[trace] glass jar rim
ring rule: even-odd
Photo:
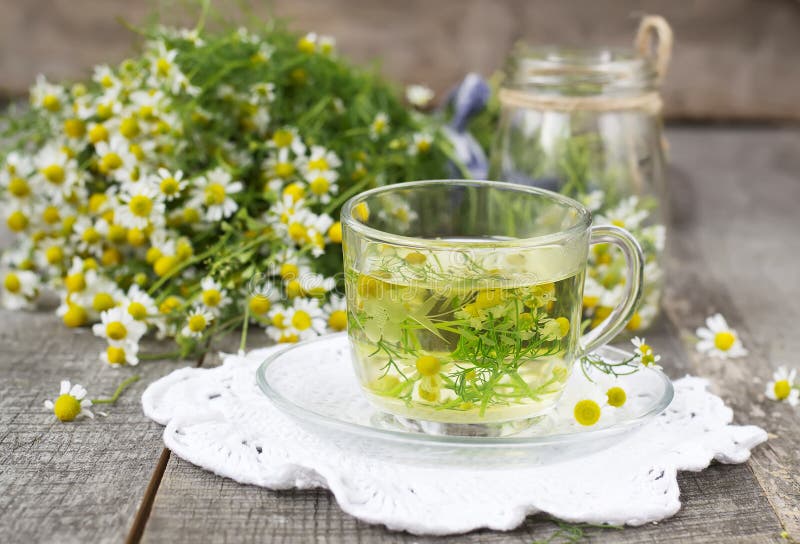
[[[451,186],[461,186],[510,191],[515,191],[520,193],[547,199],[576,211],[575,222],[567,228],[555,232],[537,236],[504,240],[459,240],[458,245],[478,249],[525,247],[533,247],[557,244],[568,241],[588,231],[592,223],[592,215],[588,208],[576,200],[552,191],[510,182],[481,180],[449,179],[439,180],[424,180],[385,185],[355,195],[346,201],[341,210],[341,220],[342,224],[365,238],[394,245],[413,248],[452,249],[453,245],[451,241],[401,235],[377,229],[364,224],[356,218],[353,209],[358,205],[375,196],[400,190],[421,188],[444,184]]]
[[[657,84],[657,72],[652,60],[639,54],[631,48],[615,47],[602,47],[586,48],[551,46],[533,46],[518,44],[510,56],[507,68],[508,84],[510,88],[521,90],[550,90],[563,93],[565,85],[571,85],[582,90],[577,94],[600,94],[623,91],[642,91],[653,90]],[[585,93],[586,85],[595,85],[594,92]]]

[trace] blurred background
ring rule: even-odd
[[[630,45],[642,13],[665,15],[676,33],[673,59],[663,92],[667,119],[686,121],[786,122],[800,120],[800,102],[797,98],[800,85],[800,0],[599,1],[595,0],[542,1],[521,0],[250,0],[251,14],[239,0],[213,0],[214,9],[237,21],[273,15],[287,19],[293,29],[333,35],[342,54],[360,63],[380,63],[381,72],[400,83],[422,83],[434,88],[439,97],[471,70],[488,77],[499,68],[512,45],[520,39],[535,44],[588,45]],[[197,3],[151,2],[140,0],[0,0],[0,99],[6,101],[22,98],[39,72],[56,81],[88,77],[94,64],[120,61],[134,51],[137,36],[121,23],[144,24],[156,9],[164,22],[193,25],[198,14]]]

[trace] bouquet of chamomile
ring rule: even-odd
[[[337,56],[332,39],[313,34],[297,35],[274,23],[256,31],[242,29],[218,33],[158,27],[144,32],[143,53],[116,66],[96,66],[91,81],[60,86],[40,78],[31,89],[29,109],[4,117],[0,169],[0,212],[17,242],[0,260],[0,299],[6,309],[32,308],[42,290],[53,289],[61,299],[56,312],[66,327],[88,327],[108,343],[100,358],[111,365],[137,364],[138,360],[165,356],[139,353],[140,341],[147,333],[176,340],[178,346],[166,356],[187,357],[209,349],[213,338],[241,327],[243,340],[258,327],[275,342],[294,342],[347,327],[343,299],[335,294],[341,264],[341,226],[336,217],[344,200],[370,187],[407,180],[446,177],[453,151],[433,121],[403,104],[389,85],[371,71],[355,68]],[[406,214],[401,202],[393,213]]]

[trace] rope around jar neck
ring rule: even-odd
[[[529,91],[501,88],[498,96],[501,104],[513,107],[520,107],[568,112],[577,111],[605,111],[638,110],[655,115],[661,111],[663,104],[658,92],[652,91],[630,96],[614,97],[592,96],[564,96],[542,95]],[[670,26],[662,16],[650,15],[642,18],[634,41],[636,49],[642,57],[653,57],[652,62],[656,72],[656,83],[661,82],[665,76],[671,57],[673,34]]]

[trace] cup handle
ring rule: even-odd
[[[591,226],[589,244],[606,243],[611,243],[617,246],[622,250],[627,264],[626,291],[623,299],[604,321],[600,323],[596,328],[581,337],[580,344],[583,354],[588,353],[608,343],[624,328],[635,312],[637,308],[642,295],[644,257],[639,243],[627,230],[611,225]]]

